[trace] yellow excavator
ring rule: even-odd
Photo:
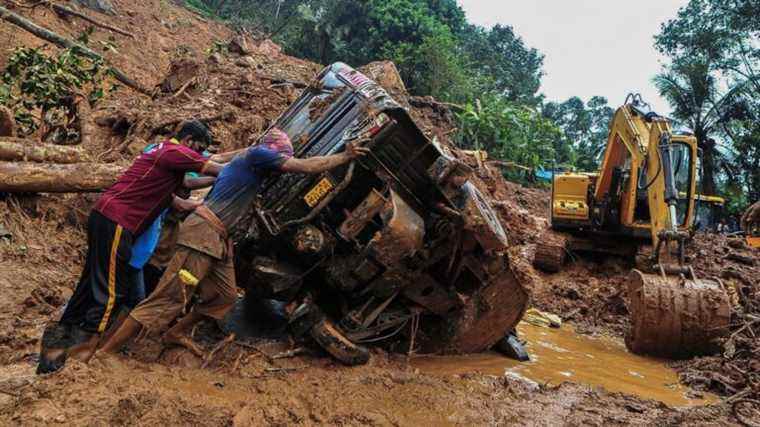
[[[629,310],[631,314],[631,329],[625,341],[633,352],[675,358],[709,353],[715,349],[715,340],[727,332],[730,314],[729,298],[719,279],[700,279],[686,262],[685,244],[695,217],[698,150],[696,138],[692,135],[673,133],[670,120],[651,111],[639,95],[629,95],[624,105],[617,109],[612,119],[601,169],[593,173],[565,172],[553,176],[551,200],[551,226],[554,232],[544,234],[536,248],[534,266],[548,272],[560,271],[568,253],[588,251],[617,254],[637,259],[637,268],[630,273],[628,284]]]
[[[746,235],[746,240],[748,245],[753,248],[760,248],[760,200],[748,208],[741,218],[741,226]]]

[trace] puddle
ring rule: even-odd
[[[647,399],[657,400],[674,407],[706,405],[718,401],[716,396],[706,395],[702,398],[687,398],[689,389],[679,384],[676,372],[665,365],[666,361],[636,355],[628,353],[623,343],[609,338],[597,338],[576,334],[569,325],[558,329],[544,328],[522,323],[518,327],[520,338],[528,341],[527,348],[532,361],[522,363],[494,353],[462,356],[423,356],[413,359],[412,364],[422,372],[441,375],[454,375],[475,372],[499,376],[512,373],[540,383],[558,384],[567,381],[602,388],[611,392],[621,392]]]

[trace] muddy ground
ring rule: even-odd
[[[370,364],[346,369],[319,352],[274,361],[271,356],[291,348],[287,339],[262,339],[224,346],[208,364],[179,349],[165,349],[148,338],[121,356],[95,359],[89,365],[70,363],[62,372],[44,377],[34,376],[42,326],[58,313],[73,289],[83,261],[86,217],[97,195],[15,195],[0,199],[0,424],[140,425],[166,424],[230,425],[299,424],[381,425],[482,424],[570,425],[591,424],[693,424],[732,425],[738,422],[729,403],[686,410],[575,384],[536,384],[513,378],[475,372],[463,375],[434,375],[417,372],[404,355],[389,354],[375,348]],[[225,150],[248,145],[292,102],[321,66],[284,55],[272,43],[252,41],[245,55],[214,48],[214,40],[228,40],[232,32],[217,23],[207,22],[168,1],[129,2],[116,0],[117,17],[97,15],[102,20],[131,29],[137,40],[118,38],[119,52],[110,58],[147,87],[161,86],[154,99],[123,91],[99,104],[91,117],[98,126],[92,158],[125,164],[147,144],[165,136],[180,119],[206,116]],[[547,227],[548,192],[503,181],[499,171],[457,151],[457,155],[477,169],[477,184],[489,192],[509,234],[511,264],[525,286],[531,290],[535,307],[558,314],[582,333],[607,335],[620,341],[628,324],[623,283],[631,261],[611,258],[579,258],[563,272],[547,276],[529,266],[537,236]],[[758,325],[745,326],[749,315],[759,312],[758,254],[722,237],[702,234],[690,248],[699,275],[721,276],[735,288],[741,317],[736,316],[730,354],[678,363],[683,380],[696,388],[722,394],[758,398],[758,341],[751,338]],[[426,134],[448,146],[453,124],[451,111],[431,99],[409,97],[387,63],[378,63],[365,69],[411,110]],[[22,13],[64,34],[74,36],[84,28],[76,21],[61,19],[47,9]],[[0,36],[7,38],[7,46],[40,44],[39,40],[2,26]],[[212,324],[200,329],[198,337],[209,351],[224,337]],[[756,261],[754,266],[726,258],[737,251]],[[107,40],[110,36],[96,31],[95,39]]]
[[[70,363],[62,372],[46,376],[34,376],[41,330],[45,322],[58,312],[70,293],[81,266],[84,237],[78,218],[59,208],[71,201],[57,197],[24,198],[20,207],[13,198],[0,203],[0,219],[12,236],[0,242],[0,356],[0,424],[139,425],[229,425],[298,424],[379,425],[504,424],[537,425],[626,424],[731,423],[727,407],[717,406],[684,410],[670,408],[663,404],[568,383],[536,385],[513,378],[474,373],[455,376],[422,374],[410,365],[405,356],[374,350],[370,364],[348,369],[317,352],[293,358],[270,360],[266,357],[288,350],[288,340],[260,340],[247,344],[226,346],[206,365],[187,352],[176,349],[164,351],[154,342],[141,342],[126,355],[92,360],[91,364]],[[208,334],[202,343],[210,350],[222,336],[207,324]]]
[[[433,375],[418,372],[404,356],[375,349],[370,364],[348,369],[318,351],[293,358],[272,360],[268,357],[290,349],[287,339],[262,339],[229,345],[220,350],[207,366],[187,351],[164,348],[147,338],[121,356],[94,359],[89,365],[70,363],[60,374],[34,376],[41,331],[46,321],[56,315],[72,291],[85,250],[82,223],[89,196],[33,196],[19,198],[9,197],[0,203],[0,222],[8,231],[0,243],[0,424],[139,425],[170,424],[224,425],[301,424],[378,425],[503,424],[538,425],[681,424],[735,424],[728,405],[678,409],[656,402],[569,383],[534,384],[513,377],[489,375],[474,372],[462,375]],[[544,308],[574,307],[572,302],[581,299],[570,292],[592,293],[583,285],[587,279],[574,281],[570,287],[561,287],[561,278],[544,281],[546,287],[536,300]],[[198,334],[205,348],[212,349],[224,336],[211,325],[206,325]],[[605,280],[607,270],[593,279],[612,287]],[[547,304],[550,295],[563,295],[553,304]],[[573,270],[595,271],[582,263]],[[605,328],[599,325],[592,332],[603,333]],[[529,193],[533,191],[514,187],[514,191]],[[588,323],[580,320],[574,324],[582,327]],[[605,331],[615,336],[615,326]]]

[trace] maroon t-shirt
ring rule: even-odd
[[[190,148],[171,140],[158,144],[155,148],[140,155],[134,162],[100,198],[96,204],[94,209],[132,233],[136,236],[142,233],[155,219],[159,214],[171,204],[173,193],[182,185],[185,172],[201,172],[207,160]]]

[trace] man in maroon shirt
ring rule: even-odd
[[[216,158],[206,159],[200,155],[212,142],[210,132],[200,121],[189,121],[182,124],[176,136],[159,144],[153,149],[141,154],[119,178],[116,183],[102,194],[88,218],[88,250],[85,265],[78,284],[66,307],[58,325],[46,329],[43,335],[42,348],[38,373],[52,372],[62,367],[69,355],[87,360],[94,351],[101,337],[128,294],[128,281],[125,273],[130,259],[133,239],[140,235],[156,218],[161,212],[174,202],[184,204],[173,195],[181,187],[186,172],[195,172],[215,176],[221,171],[222,165],[215,162]],[[194,206],[184,205],[188,210]]]

